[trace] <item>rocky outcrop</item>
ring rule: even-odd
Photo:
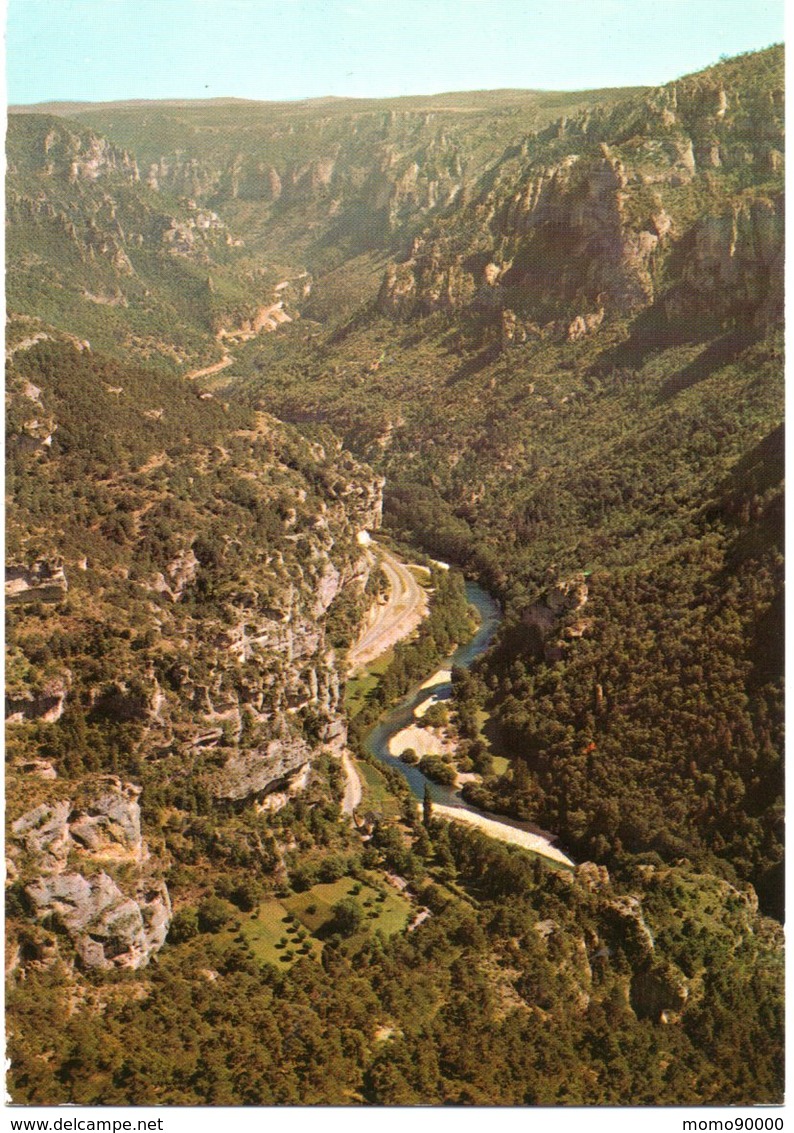
[[[12,822],[9,850],[16,877],[23,883],[35,918],[44,925],[57,926],[68,934],[83,965],[89,968],[140,968],[164,944],[171,915],[169,895],[141,833],[139,800],[140,788],[110,775],[81,783],[75,796],[41,803]],[[107,872],[124,866],[117,879]]]
[[[703,218],[695,224],[687,240],[687,255],[678,284],[664,300],[669,316],[704,313],[749,317],[759,325],[779,319],[783,313],[784,195],[772,196],[739,201],[727,212]]]
[[[159,592],[166,594],[175,602],[181,599],[186,589],[195,579],[199,564],[192,547],[182,552],[169,563],[165,573],[157,573],[152,587]]]
[[[606,908],[606,912],[609,919],[617,929],[621,946],[633,964],[642,970],[653,961],[655,950],[655,943],[653,935],[645,920],[640,899],[634,895],[611,896]]]
[[[435,249],[432,248],[400,264],[393,264],[388,267],[378,296],[378,306],[384,313],[400,317],[408,317],[416,313],[430,313],[441,310],[452,311],[466,306],[474,299],[476,287],[473,277],[464,269],[462,258],[458,257],[450,263],[444,263]]]
[[[324,566],[315,588],[315,600],[312,612],[316,618],[324,615],[339,592],[341,585],[341,574],[331,561],[327,561]]]
[[[17,688],[9,684],[6,693],[6,723],[13,724],[35,719],[48,723],[56,722],[61,718],[70,687],[71,674],[67,671],[42,680],[31,686]]]
[[[585,315],[577,315],[568,328],[567,336],[569,341],[576,341],[597,330],[602,323],[604,318],[604,308],[602,307],[597,312],[589,313]]]
[[[141,791],[139,787],[113,778],[109,778],[96,784],[99,792],[74,807],[69,820],[69,833],[78,851],[89,853],[92,857],[139,862],[145,859],[147,852],[141,835],[140,812],[138,801]]]
[[[16,431],[9,436],[9,442],[26,453],[45,452],[51,447],[57,426],[53,418],[46,415],[39,414],[21,422]]]
[[[237,754],[230,758],[211,780],[211,789],[215,797],[232,801],[261,798],[274,791],[281,791],[302,771],[310,764],[312,756],[311,747],[300,737],[274,738],[261,749]]]
[[[38,921],[55,921],[70,935],[80,961],[87,968],[105,970],[116,968],[138,969],[146,964],[152,955],[160,949],[165,941],[171,915],[171,908],[166,887],[162,881],[137,890],[134,897],[126,897],[112,877],[103,872],[89,879],[78,873],[62,873],[48,877],[42,877],[27,887],[26,891]]]
[[[521,323],[536,319],[551,331],[562,321],[571,342],[598,331],[605,318],[632,315],[660,302],[670,318],[700,316],[768,322],[782,315],[782,74],[769,69],[763,90],[752,84],[732,89],[729,75],[696,76],[610,108],[587,111],[544,128],[506,151],[449,214],[414,238],[407,258],[387,268],[379,296],[380,309],[395,317],[470,306],[502,319],[502,345],[526,342]],[[699,205],[692,215],[692,187],[697,187]],[[746,188],[734,189],[737,177]]]
[[[13,822],[11,828],[14,843],[23,849],[35,863],[39,871],[44,874],[57,873],[64,869],[72,845],[68,822],[72,807],[72,800],[61,800],[50,804],[42,803]],[[14,846],[11,854],[16,856]]]
[[[87,140],[70,133],[67,144],[69,150],[75,151],[69,166],[69,180],[73,182],[81,180],[93,181],[109,175],[122,175],[132,184],[139,180],[138,168],[131,155],[114,147],[105,139],[91,134]],[[47,138],[51,138],[55,131],[51,131]]]
[[[127,152],[89,130],[72,128],[62,121],[53,117],[44,119],[45,128],[41,131],[34,159],[45,174],[51,176],[63,176],[70,182],[95,182],[109,177],[120,179],[129,184],[136,184],[139,179],[138,167],[133,157]],[[9,173],[15,173],[18,161],[30,160],[30,155],[21,155],[12,144],[10,148]]]
[[[534,630],[540,647],[547,662],[552,663],[564,659],[570,639],[582,636],[590,627],[590,620],[576,615],[588,602],[588,587],[584,573],[579,573],[564,579],[551,583],[542,599],[534,603],[525,610],[522,617],[524,624]],[[550,640],[558,634],[557,640]]]
[[[50,600],[59,598],[69,589],[64,569],[63,559],[56,558],[47,560],[37,560],[29,566],[18,564],[11,564],[6,567],[5,593],[7,598],[28,600],[39,599]]]

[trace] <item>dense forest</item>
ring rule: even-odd
[[[425,828],[414,815],[397,827],[379,823],[370,847],[336,860],[339,873],[371,888],[383,869],[402,869],[429,916],[413,933],[367,932],[368,900],[347,899],[358,916],[342,918],[341,900],[323,938],[322,958],[275,952],[281,963],[264,960],[256,922],[271,912],[268,902],[258,907],[247,892],[234,892],[185,908],[174,926],[173,939],[141,982],[141,973],[81,983],[82,1008],[62,1024],[75,983],[63,968],[38,966],[12,991],[9,1007],[17,1023],[11,1050],[18,1099],[86,1104],[412,1104],[547,1105],[739,1104],[778,1097],[780,930],[767,921],[761,931],[746,895],[685,865],[667,867],[640,859],[617,887],[602,867],[582,867],[575,877],[548,869],[525,854],[431,817]],[[298,835],[308,826],[317,841],[316,815],[299,802],[284,819]],[[286,947],[304,935],[287,914],[276,924]],[[52,1052],[45,1063],[35,1055],[42,1042]],[[414,847],[406,858],[406,824]],[[333,887],[315,883],[309,895]]]
[[[505,156],[468,206],[426,228],[420,250],[386,277],[379,299],[321,335],[252,345],[247,355],[249,401],[297,422],[326,422],[387,475],[384,522],[398,536],[465,567],[503,600],[508,614],[499,644],[482,666],[479,703],[489,710],[493,735],[521,771],[484,784],[477,796],[493,808],[535,819],[561,834],[578,855],[613,863],[624,853],[653,848],[669,860],[683,856],[757,885],[767,910],[781,914],[782,386],[780,172],[768,155],[783,140],[779,106],[781,52],[772,51],[741,59],[566,125],[561,137],[542,132]],[[707,140],[720,154],[688,175],[656,169],[648,190],[650,161],[662,146],[704,148]],[[526,218],[508,211],[529,170],[551,186]],[[604,239],[587,226],[611,211],[612,242],[623,241],[622,261],[606,270]],[[549,165],[575,144],[582,183],[549,180]],[[653,236],[651,258],[641,261],[635,240],[652,227],[649,213],[676,238]],[[742,237],[743,217],[764,214],[766,227]],[[591,278],[599,271],[602,307],[591,317]],[[488,260],[499,282],[477,286],[476,274]],[[733,217],[733,246],[722,249],[725,212]],[[580,226],[559,243],[560,216]],[[556,277],[542,277],[533,257],[559,268]],[[604,194],[601,179],[607,165],[615,184]],[[640,305],[628,285],[649,288]]]

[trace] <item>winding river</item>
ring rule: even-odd
[[[454,788],[442,786],[429,780],[416,766],[409,766],[389,753],[389,742],[396,734],[415,722],[414,709],[432,698],[444,700],[451,696],[451,682],[435,684],[432,688],[415,686],[408,695],[375,726],[365,740],[366,748],[380,760],[399,771],[406,779],[417,798],[423,799],[426,784],[435,803],[471,810],[476,810],[465,803]],[[440,663],[438,669],[450,669],[454,666],[469,668],[475,659],[489,647],[502,620],[499,604],[474,581],[466,581],[467,599],[477,610],[481,620],[478,630],[468,643],[459,647],[452,656]]]
[[[566,868],[573,868],[574,862],[554,844],[556,837],[531,823],[521,822],[500,815],[488,814],[465,802],[455,788],[440,785],[430,780],[415,766],[407,765],[390,753],[389,744],[393,737],[416,722],[415,710],[430,700],[445,700],[451,696],[451,681],[442,679],[418,685],[371,730],[365,741],[368,751],[384,763],[398,771],[407,781],[414,795],[421,800],[427,787],[437,814],[476,826],[492,837],[527,849]],[[469,668],[475,659],[489,647],[502,620],[501,610],[496,600],[474,582],[466,581],[467,599],[479,612],[480,624],[473,638],[440,664],[436,672],[456,667]]]

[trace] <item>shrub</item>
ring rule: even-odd
[[[456,776],[455,769],[444,761],[439,755],[427,755],[420,762],[420,770],[430,779],[442,785],[451,785],[455,782]]]
[[[169,940],[175,944],[190,940],[199,933],[199,918],[196,908],[189,907],[178,910],[174,915],[168,933]]]

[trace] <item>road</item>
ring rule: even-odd
[[[218,373],[233,364],[235,360],[231,355],[226,354],[222,360],[208,367],[201,369],[192,371],[184,375],[186,380],[191,380],[212,375]]]
[[[349,676],[382,654],[399,640],[413,632],[428,612],[428,602],[426,593],[416,580],[410,569],[382,548],[377,548],[381,556],[381,564],[390,586],[386,602],[375,605],[371,610],[365,628],[348,653],[348,670]],[[343,813],[351,815],[360,804],[362,796],[361,782],[349,753],[343,752],[342,763],[346,778],[345,792],[342,805]]]
[[[376,605],[370,612],[367,623],[359,638],[350,649],[348,656],[348,669],[350,675],[376,658],[415,629],[427,614],[428,608],[427,594],[417,581],[410,569],[382,548],[379,548],[382,559],[382,567],[389,583],[389,594],[385,603]]]
[[[348,654],[349,671],[351,675],[415,629],[427,612],[427,596],[408,567],[379,547],[383,566],[391,588],[386,603],[374,607],[367,625]],[[473,825],[495,839],[525,848],[565,866],[574,866],[572,860],[554,845],[554,836],[535,828],[500,817],[455,807],[433,804],[433,812],[440,817]],[[343,804],[344,812],[351,815],[361,800],[361,783],[350,756],[346,752],[342,757],[347,782]],[[422,687],[432,688],[447,681],[451,675],[448,670],[440,670],[427,679]]]
[[[347,751],[343,751],[341,760],[346,779],[345,791],[342,803],[342,812],[352,816],[356,808],[360,805],[362,797],[362,786],[361,781],[350,755]]]

